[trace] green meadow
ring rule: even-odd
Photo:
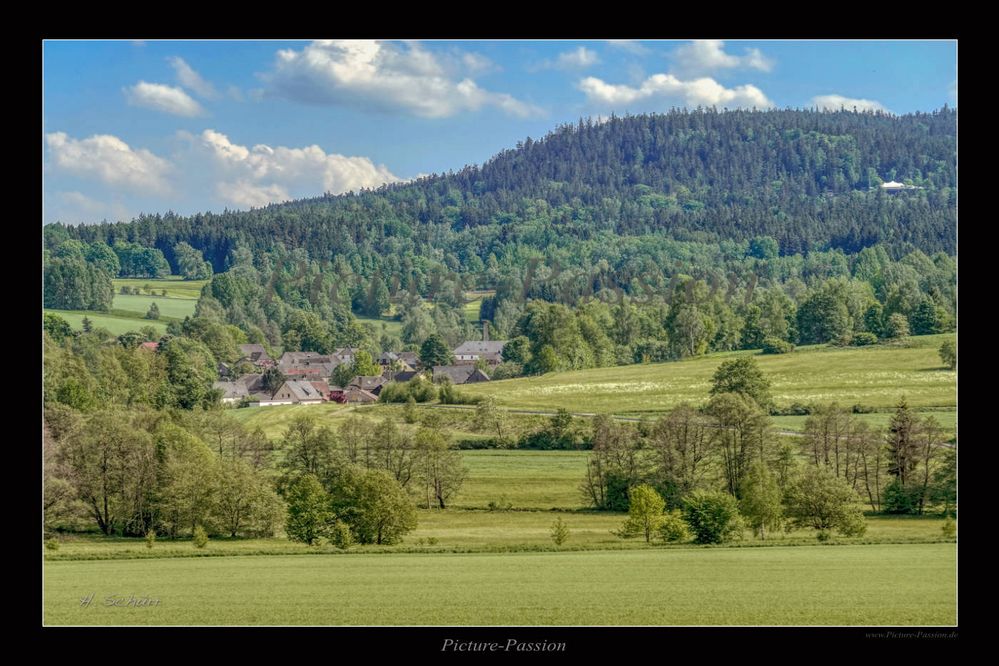
[[[151,326],[161,333],[165,333],[167,323],[194,314],[196,303],[202,287],[207,283],[203,280],[184,281],[178,276],[161,279],[138,278],[134,279],[113,279],[114,293],[111,313],[88,311],[72,311],[49,309],[43,310],[61,316],[76,330],[82,329],[83,318],[87,317],[95,327],[102,327],[117,335],[136,330],[144,326]],[[127,295],[119,293],[122,286],[151,288],[155,294]],[[160,320],[150,320],[145,318],[151,303],[156,303],[161,315]],[[164,288],[168,296],[159,295]]]
[[[165,333],[167,324],[162,321],[150,320],[132,316],[121,316],[114,314],[101,313],[90,311],[71,311],[51,309],[44,309],[44,312],[53,313],[66,320],[74,330],[82,330],[84,317],[88,318],[95,328],[100,327],[106,329],[116,336],[127,332],[136,331],[143,326],[151,326],[161,333]]]
[[[217,557],[46,562],[44,570],[44,622],[48,625],[144,625],[167,624],[220,625],[777,625],[956,625],[956,548],[953,543],[807,547],[658,549],[654,550],[440,554],[403,553],[342,555]],[[128,597],[157,600],[157,605],[127,606]]]
[[[639,415],[664,411],[682,402],[701,403],[706,399],[715,370],[725,360],[743,355],[754,355],[761,369],[772,383],[772,393],[778,405],[838,402],[845,406],[860,405],[880,409],[891,409],[903,395],[912,407],[923,408],[956,408],[956,372],[945,369],[938,355],[939,344],[954,334],[914,337],[901,344],[851,348],[806,346],[784,355],[764,355],[751,351],[722,353],[674,362],[609,367],[546,374],[541,376],[465,385],[462,390],[472,396],[493,396],[500,406],[545,410],[567,407],[572,411]]]

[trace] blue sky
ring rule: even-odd
[[[46,41],[43,48],[43,222],[85,223],[131,219],[140,213],[174,211],[181,214],[246,208],[289,199],[343,192],[479,164],[528,136],[538,139],[558,125],[588,116],[663,111],[671,107],[764,108],[856,107],[881,109],[897,114],[932,110],[957,103],[957,44],[952,41],[853,42],[757,41],[638,42],[558,41],[291,42],[275,41]]]

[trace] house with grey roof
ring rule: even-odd
[[[243,357],[241,360],[246,360],[255,365],[260,365],[264,363],[272,363],[272,360],[263,346],[259,344],[242,344],[238,346]]]
[[[378,401],[378,396],[370,392],[355,386],[350,386],[343,391],[343,395],[345,402],[352,403],[372,403]]]
[[[382,388],[389,380],[383,376],[355,376],[348,384],[347,388],[354,387],[371,393],[376,396],[380,393]]]
[[[507,341],[497,341],[483,340],[481,341],[466,341],[453,350],[456,364],[473,364],[480,360],[484,360],[492,366],[502,363],[502,351]]]
[[[221,403],[226,404],[235,404],[240,402],[245,398],[249,398],[250,394],[245,383],[236,381],[217,381],[213,383],[213,388],[222,391]]]
[[[433,371],[433,381],[436,383],[442,382],[446,378],[450,380],[452,384],[459,384],[474,383],[486,381],[490,381],[487,375],[473,365],[466,364],[466,365],[440,366],[434,366]]]
[[[320,390],[307,381],[295,380],[286,380],[271,397],[272,404],[320,404],[323,400],[323,396]]]

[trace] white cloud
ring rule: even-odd
[[[62,131],[45,135],[53,165],[58,169],[80,176],[99,180],[112,186],[141,192],[165,194],[171,190],[166,176],[171,172],[173,166],[169,162],[144,149],[135,150],[119,138],[111,135],[97,135],[81,140],[75,140]]]
[[[823,110],[838,111],[843,107],[847,110],[851,110],[855,107],[858,111],[877,111],[888,112],[887,108],[879,102],[872,100],[854,98],[850,98],[836,94],[829,94],[812,97],[811,105]]]
[[[614,106],[619,107],[649,101],[693,107],[700,106],[710,106],[740,108],[766,108],[774,106],[761,90],[751,85],[745,85],[726,88],[713,79],[705,78],[683,81],[671,74],[656,74],[649,77],[636,87],[620,84],[609,84],[598,78],[588,77],[581,80],[578,85],[591,103],[606,107]]]
[[[181,58],[175,56],[168,59],[176,74],[177,78],[181,85],[193,91],[200,96],[207,99],[218,99],[219,93],[211,83],[207,81]]]
[[[608,45],[618,49],[623,50],[634,55],[645,56],[653,51],[649,48],[634,40],[608,40]]]
[[[129,103],[176,115],[190,117],[202,115],[204,111],[198,102],[181,89],[161,84],[149,83],[140,80],[139,84],[125,90]]]
[[[243,208],[262,207],[272,203],[282,202],[291,199],[286,189],[278,185],[274,184],[263,186],[255,185],[244,180],[233,182],[222,182],[217,185],[216,189],[217,195],[227,202]]]
[[[231,142],[225,134],[207,128],[200,136],[200,144],[213,158],[224,179],[217,187],[217,193],[226,201],[242,206],[259,206],[292,198],[290,194],[291,188],[311,188],[312,195],[327,191],[336,194],[401,181],[383,165],[376,165],[367,157],[350,157],[326,152],[317,145],[301,148],[275,147],[259,144],[250,148]]]
[[[746,49],[746,54],[742,56],[732,55],[724,51],[724,42],[719,40],[698,40],[675,49],[674,53],[678,72],[685,74],[696,74],[728,69],[753,69],[768,72],[773,68],[773,61],[767,58],[757,48]]]
[[[58,192],[58,198],[60,203],[54,216],[49,213],[48,218],[58,219],[66,223],[95,222],[101,219],[109,219],[113,221],[125,221],[133,217],[123,205],[118,202],[108,204],[94,199],[78,191]]]
[[[409,113],[426,118],[444,118],[466,111],[476,111],[484,107],[496,107],[519,118],[539,115],[541,110],[504,93],[492,92],[479,87],[472,78],[455,76],[453,69],[416,43],[398,45],[381,42],[380,41],[316,41],[299,51],[287,49],[278,51],[274,69],[263,76],[273,93],[301,102],[327,105],[343,105],[368,110]],[[474,69],[485,62],[474,59],[464,63],[466,69]]]
[[[559,54],[556,64],[557,67],[565,69],[582,69],[599,63],[600,59],[596,52],[581,46],[574,50]]]

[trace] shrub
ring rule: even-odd
[[[560,515],[552,525],[550,531],[552,540],[556,546],[561,546],[569,538],[570,533],[568,528]]]
[[[498,501],[490,501],[487,505],[488,511],[508,511],[512,509],[512,503],[507,500],[506,496],[502,496]]]
[[[852,344],[854,346],[863,346],[874,345],[879,341],[875,334],[868,332],[859,332],[853,335]]]
[[[663,540],[668,543],[679,543],[687,541],[692,537],[690,529],[679,510],[675,509],[664,514],[659,530],[660,535]]]
[[[949,539],[954,537],[956,533],[956,525],[949,515],[942,525],[941,530],[945,538]]]
[[[794,350],[794,345],[787,341],[776,337],[767,337],[763,340],[762,349],[762,354],[780,354],[789,353]]]
[[[58,550],[59,546],[59,541],[55,538],[49,538],[44,541],[44,545],[47,550],[54,550],[52,551]]]
[[[156,533],[154,529],[150,529],[145,536],[145,540],[147,549],[152,549],[155,543],[156,537]]]
[[[736,498],[724,492],[699,490],[694,492],[683,500],[683,514],[695,537],[696,543],[721,543],[734,537],[742,527]]]
[[[437,537],[428,537],[426,541],[427,541],[427,544],[432,546],[438,544],[439,540]]]
[[[883,509],[885,513],[894,514],[912,514],[917,512],[917,502],[913,492],[904,488],[898,479],[894,479],[886,485],[883,494]]]
[[[825,542],[830,540],[832,535],[831,531],[827,529],[817,530],[816,536],[817,540],[821,542]]]
[[[342,550],[348,549],[354,542],[354,538],[349,526],[344,522],[340,520],[335,520],[329,529],[330,537],[330,541],[338,548]]]
[[[941,345],[939,349],[939,355],[942,361],[948,368],[952,370],[956,369],[957,357],[957,350],[954,340],[945,340]]]
[[[193,535],[193,544],[196,548],[203,549],[207,544],[209,539],[206,531],[201,525],[197,525],[194,530]]]

